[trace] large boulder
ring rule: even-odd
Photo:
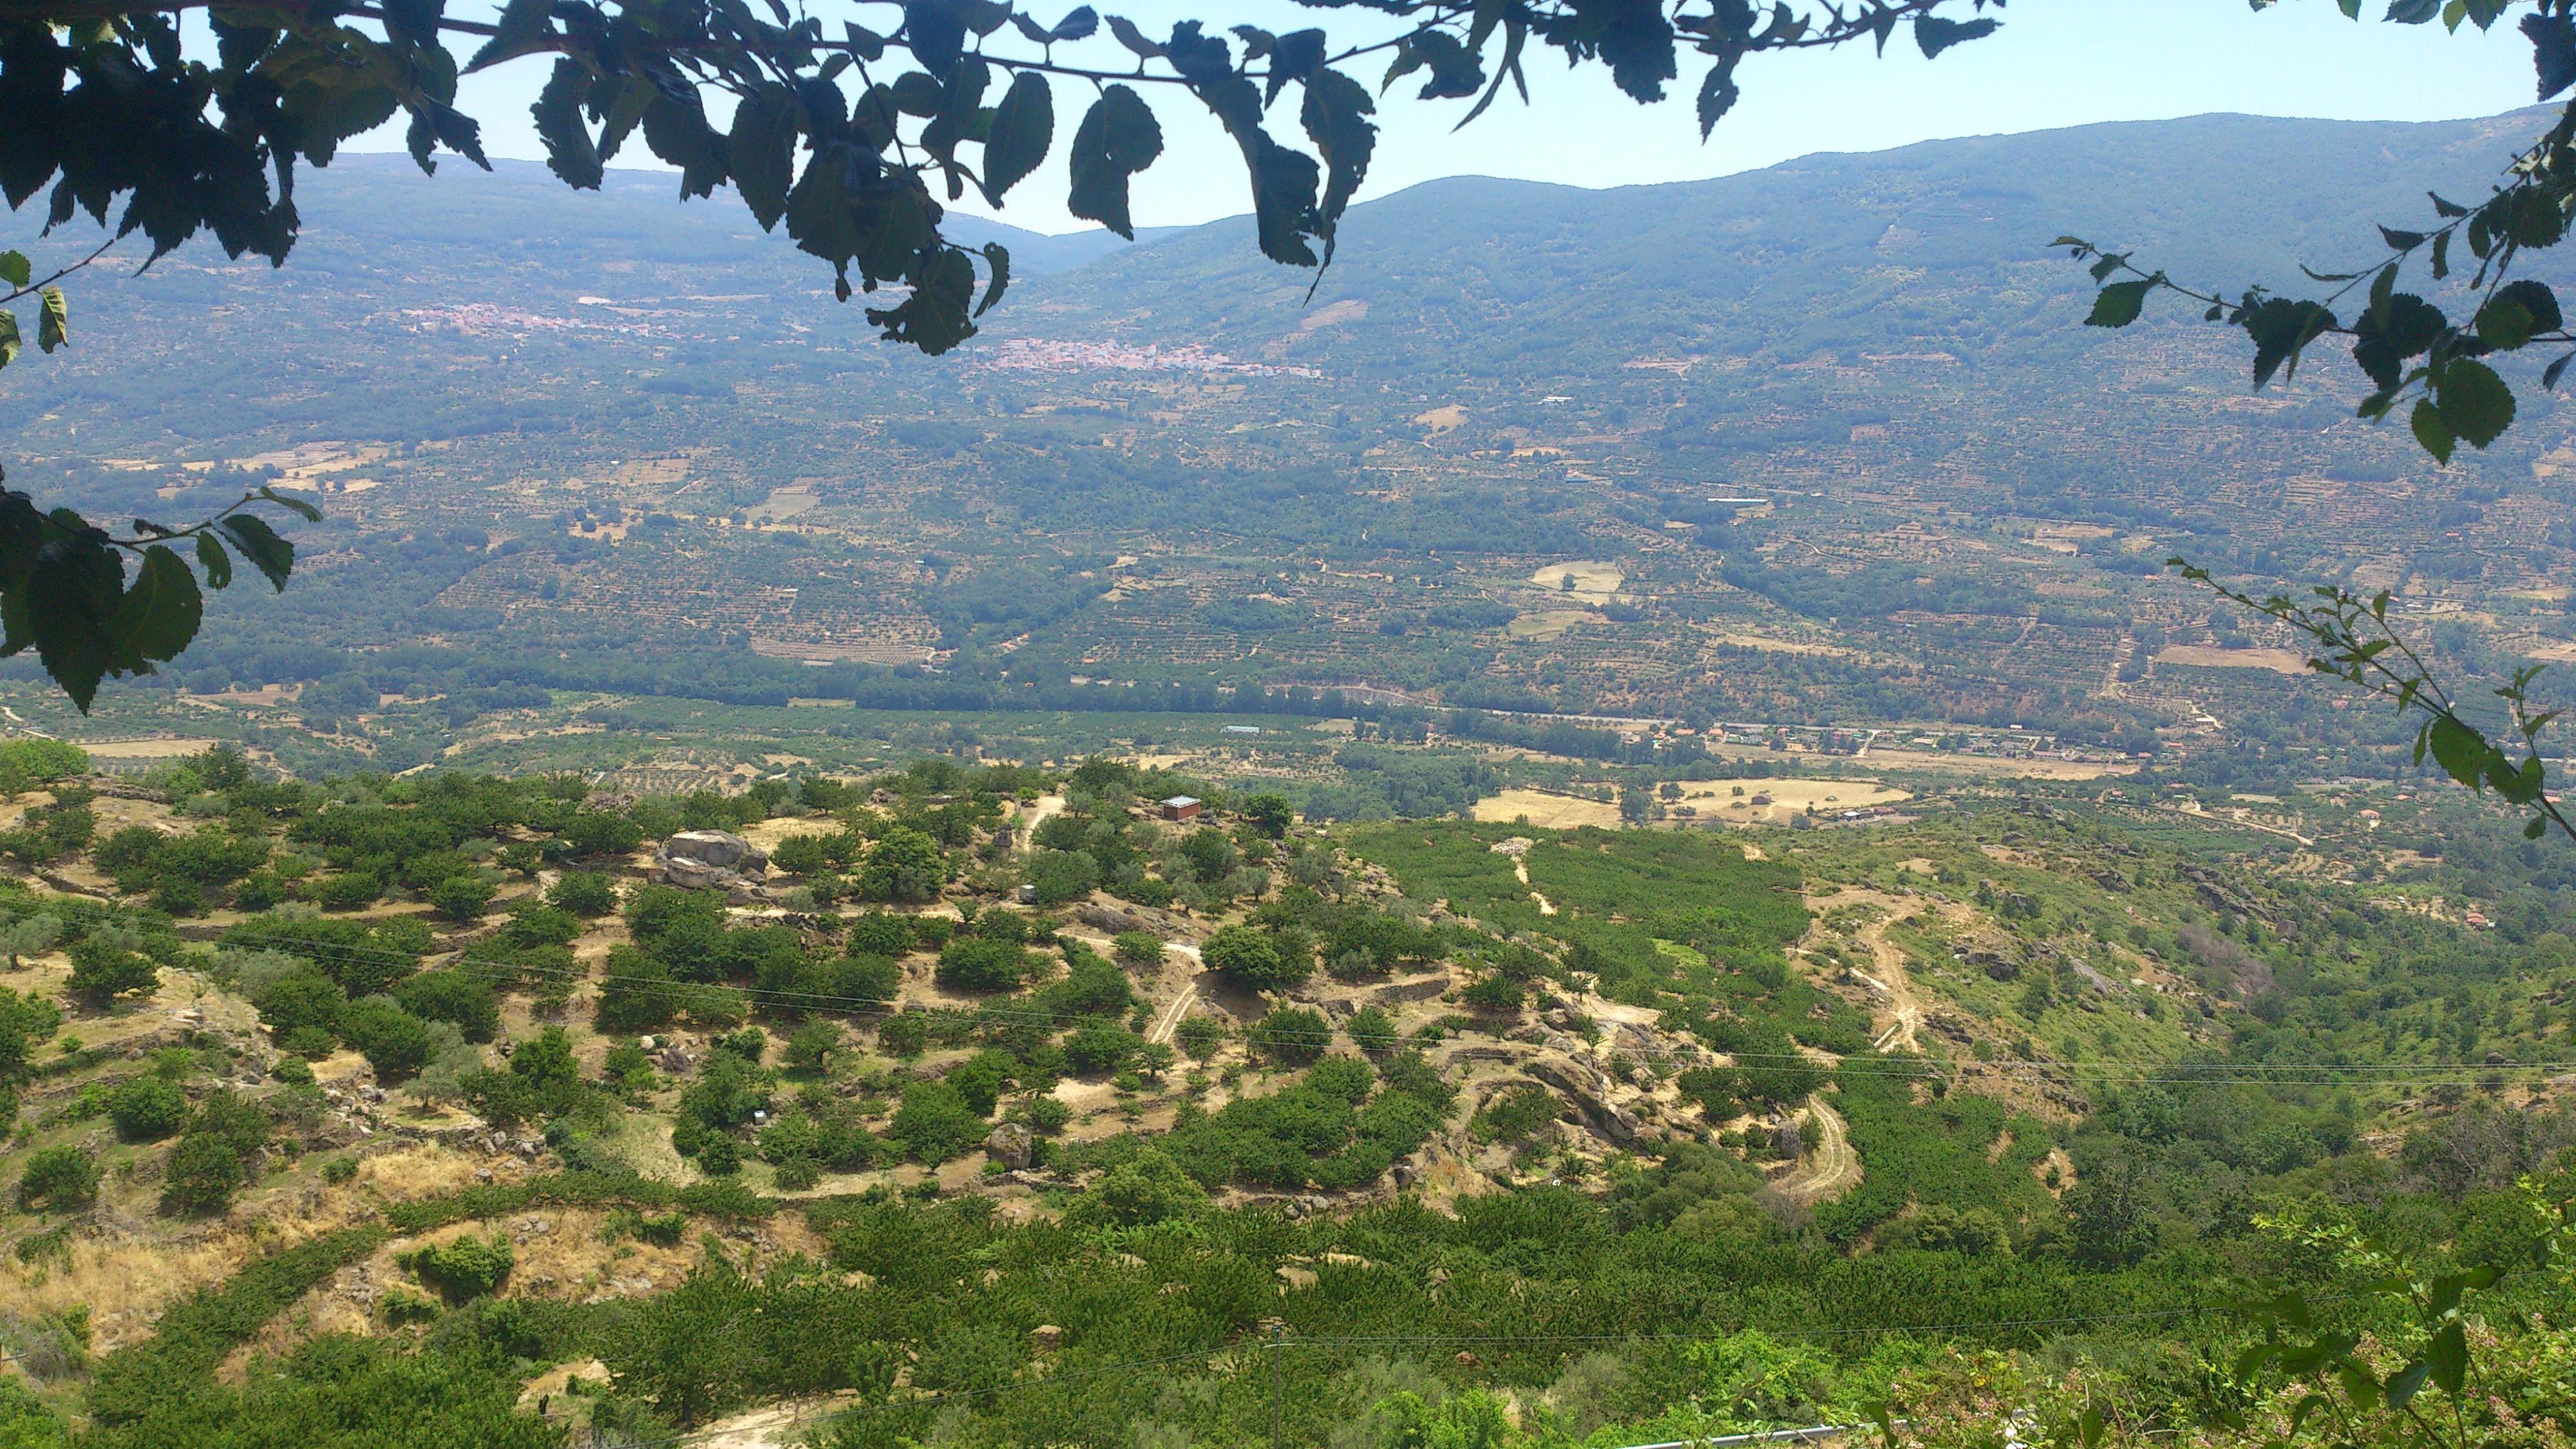
[[[731,893],[748,893],[768,871],[769,855],[740,836],[720,831],[686,831],[671,836],[658,847],[656,861],[657,871],[665,882],[686,889],[724,889]]]
[[[1035,1138],[1028,1128],[1016,1123],[1005,1122],[995,1126],[987,1138],[986,1149],[991,1158],[1014,1170],[1024,1170],[1030,1166],[1034,1155]]]

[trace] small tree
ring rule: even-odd
[[[80,941],[71,950],[73,969],[66,986],[73,996],[100,1007],[121,996],[150,995],[159,986],[159,967],[152,960],[93,934]]]
[[[1320,1059],[1332,1043],[1332,1027],[1320,1013],[1305,1007],[1286,1006],[1274,1008],[1247,1032],[1247,1042],[1264,1058],[1276,1064],[1295,1066],[1308,1065]]]
[[[441,914],[456,922],[469,923],[479,921],[494,897],[494,887],[477,876],[458,875],[449,877],[432,886],[427,893],[429,901]]]
[[[1175,1042],[1191,1059],[1203,1063],[1212,1058],[1224,1039],[1224,1027],[1215,1018],[1203,1015],[1190,1015],[1177,1024],[1174,1035]]]
[[[1160,967],[1166,952],[1165,943],[1157,936],[1147,931],[1131,931],[1119,934],[1112,940],[1112,954],[1119,964],[1135,973]]]
[[[1262,836],[1274,840],[1284,838],[1294,819],[1292,806],[1286,798],[1276,794],[1265,793],[1252,796],[1246,803],[1242,812],[1245,823]]]
[[[40,1149],[28,1159],[17,1188],[17,1200],[21,1210],[36,1211],[84,1207],[94,1201],[100,1174],[93,1156],[77,1147],[66,1144]]]
[[[559,908],[586,918],[612,914],[618,908],[618,893],[614,880],[606,874],[586,871],[566,871],[546,891],[547,902]]]
[[[1393,1050],[1401,1037],[1391,1017],[1379,1007],[1373,1005],[1357,1011],[1345,1025],[1345,1033],[1361,1051],[1373,1057],[1381,1056]]]
[[[924,902],[934,899],[948,879],[948,864],[937,843],[924,833],[907,827],[895,827],[870,846],[855,881],[860,894],[868,900],[895,902]]]
[[[131,1143],[157,1141],[177,1133],[187,1121],[189,1109],[186,1097],[177,1085],[154,1074],[131,1079],[115,1088],[108,1096],[107,1112],[120,1138]]]
[[[843,1035],[840,1026],[829,1018],[815,1017],[807,1020],[788,1039],[784,1054],[784,1064],[789,1070],[818,1074],[828,1072],[831,1055],[842,1047]]]
[[[1202,946],[1202,960],[1239,984],[1254,991],[1278,991],[1305,981],[1311,973],[1311,964],[1302,954],[1283,953],[1273,935],[1254,927],[1239,925],[1220,929]]]

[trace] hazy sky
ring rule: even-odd
[[[2258,14],[2243,0],[2015,0],[1999,34],[1924,62],[1901,29],[1882,59],[1865,50],[1755,58],[1743,71],[1744,100],[1703,145],[1689,106],[1702,66],[1685,56],[1682,81],[1665,105],[1639,108],[1590,71],[1570,75],[1551,53],[1529,63],[1533,106],[1507,96],[1472,126],[1453,134],[1462,104],[1411,102],[1405,81],[1383,102],[1383,131],[1364,199],[1443,175],[1484,174],[1595,187],[1709,178],[1820,151],[1874,150],[1929,139],[2224,111],[2325,118],[2426,121],[2492,114],[2534,101],[2528,43],[2504,25],[2491,35],[2343,20],[2331,0],[2291,0]],[[1164,120],[1167,152],[1136,184],[1134,215],[1140,225],[1194,224],[1250,209],[1239,154],[1194,99],[1146,87]],[[1094,0],[1159,36],[1178,18],[1265,23],[1277,31],[1320,23],[1338,44],[1363,37],[1367,16],[1355,9],[1309,10],[1274,0],[1239,0],[1220,10],[1204,0]],[[525,108],[546,75],[543,62],[520,62],[500,74],[468,79],[463,104],[484,121],[492,155],[541,157]],[[1020,184],[997,216],[1019,226],[1056,233],[1084,226],[1064,211],[1060,160]],[[1059,150],[1090,96],[1087,84],[1057,82]],[[1274,131],[1300,144],[1292,90],[1274,111]],[[889,7],[815,7],[819,13],[891,24]],[[1103,67],[1128,63],[1106,35],[1080,53]],[[1374,90],[1383,66],[1354,69]],[[620,163],[648,161],[639,139]],[[388,130],[378,145],[396,148],[400,133]]]

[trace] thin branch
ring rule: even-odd
[[[26,285],[0,296],[0,305],[12,303],[56,284],[63,278],[96,262],[121,239],[121,235],[111,237],[80,259],[62,267],[47,277],[31,281]]]

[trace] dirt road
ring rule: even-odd
[[[1837,1198],[1860,1184],[1864,1169],[1856,1150],[1850,1145],[1844,1122],[1820,1094],[1811,1094],[1807,1101],[1806,1125],[1813,1139],[1797,1168],[1773,1184],[1779,1193],[1804,1207]]]
[[[1877,1024],[1873,1045],[1878,1050],[1920,1051],[1918,1034],[1924,1019],[1923,1006],[1908,973],[1904,951],[1886,939],[1889,926],[1912,917],[1920,907],[1918,902],[1900,900],[1875,891],[1845,890],[1810,902],[1810,909],[1820,916],[1838,906],[1864,904],[1878,907],[1884,914],[1853,932],[1853,940],[1870,951],[1874,974],[1854,972],[1883,994],[1887,1007],[1885,1020]]]
[[[1038,828],[1054,815],[1062,813],[1068,804],[1061,795],[1047,795],[1037,800],[1031,814],[1014,836],[1014,849],[1021,854],[1032,849],[1033,838]]]

